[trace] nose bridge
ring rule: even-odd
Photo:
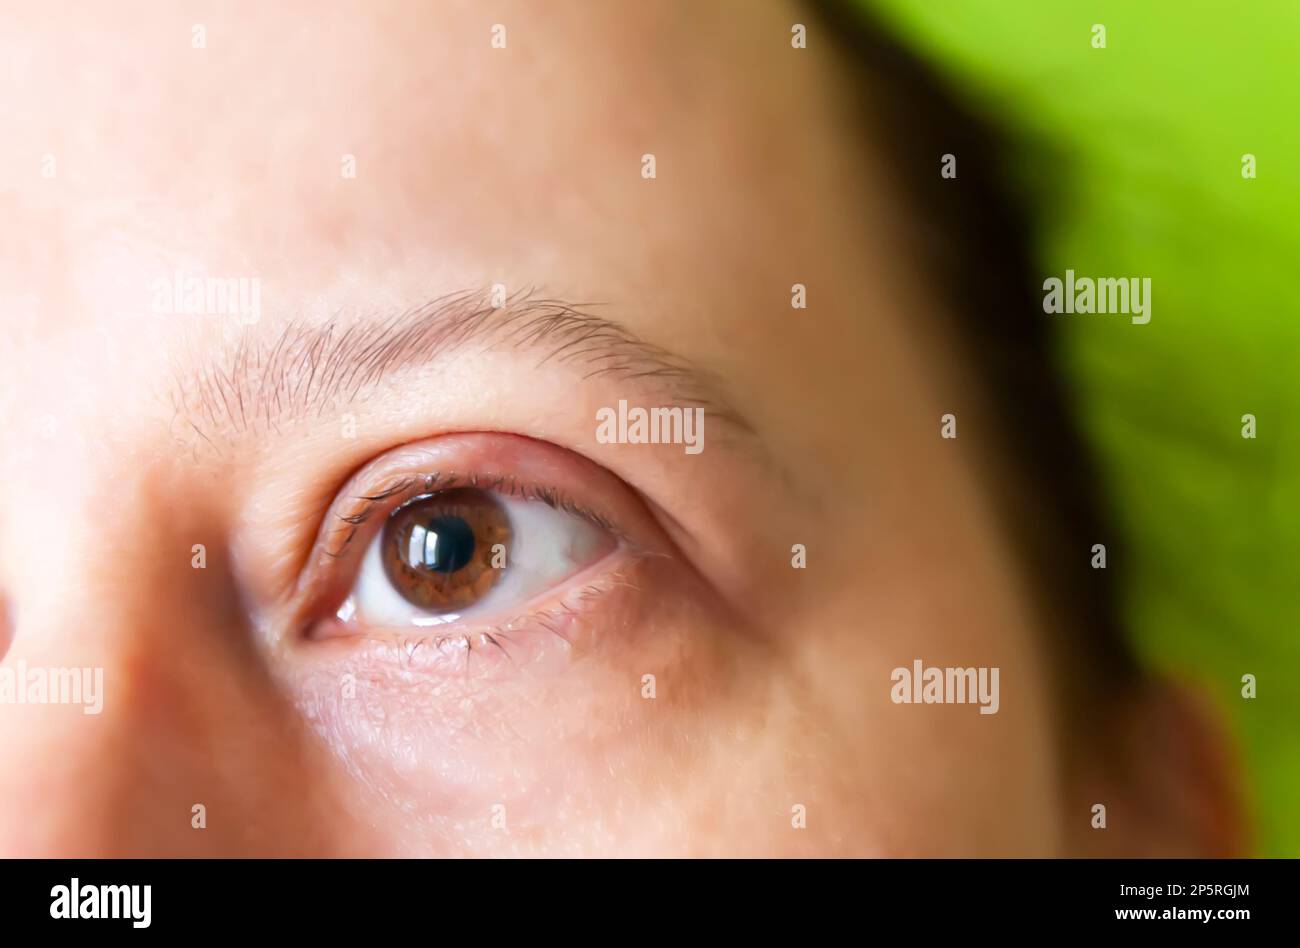
[[[312,755],[296,715],[278,691],[243,616],[225,551],[220,516],[165,486],[118,481],[113,489],[62,498],[36,515],[46,529],[34,529],[32,516],[24,516],[25,530],[6,532],[6,543],[18,537],[33,547],[20,569],[8,571],[15,626],[11,646],[0,667],[16,687],[0,708],[0,855],[73,856],[278,852],[277,838],[298,839],[291,851],[312,851],[320,827],[299,788],[311,786]],[[205,544],[205,569],[195,569],[192,546]],[[301,833],[282,833],[298,824]]]
[[[223,554],[222,514],[211,505],[193,502],[169,483],[164,465],[132,464],[100,465],[85,451],[72,470],[48,456],[49,476],[29,478],[18,498],[11,497],[0,517],[0,562],[4,563],[2,596],[11,605],[14,653],[39,657],[61,657],[119,665],[171,642],[207,649],[224,642],[236,645],[249,641],[238,633],[217,635],[208,630],[215,622],[241,626],[234,581]],[[199,542],[205,547],[205,570],[194,570],[192,547]]]

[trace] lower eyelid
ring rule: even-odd
[[[341,627],[339,619],[326,619],[315,625],[307,638],[356,655],[416,671],[461,673],[472,665],[475,675],[528,667],[558,670],[567,664],[573,652],[590,647],[589,637],[599,633],[597,614],[609,597],[642,591],[636,575],[638,566],[650,556],[621,545],[605,557],[581,571],[565,591],[538,608],[500,622],[453,622],[443,626],[398,629],[368,628],[360,631]]]

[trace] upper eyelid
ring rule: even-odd
[[[320,542],[321,553],[325,556],[336,559],[341,557],[361,526],[375,513],[383,502],[409,489],[415,480],[411,475],[400,476],[397,483],[376,493],[357,496],[350,499],[358,504],[351,513],[344,513],[331,506],[330,515],[340,522],[332,529],[326,531]]]
[[[337,559],[343,556],[362,527],[375,513],[386,508],[394,509],[419,495],[456,488],[475,488],[501,493],[508,496],[545,503],[553,508],[585,519],[608,531],[625,545],[630,543],[628,536],[608,517],[574,500],[556,488],[540,484],[523,482],[511,475],[483,477],[473,473],[445,472],[431,472],[424,474],[393,474],[394,483],[369,493],[347,498],[356,505],[344,510],[332,509],[331,516],[338,522],[321,537],[321,553],[328,558]]]

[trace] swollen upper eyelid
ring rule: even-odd
[[[364,531],[365,526],[418,495],[459,488],[475,488],[509,497],[544,503],[555,509],[581,518],[607,531],[624,544],[632,541],[613,520],[549,485],[522,483],[511,475],[485,479],[473,474],[430,472],[422,474],[397,476],[391,484],[369,493],[353,497],[340,497],[337,508],[332,511],[332,528],[325,531],[322,536],[321,553],[332,558],[340,558]]]

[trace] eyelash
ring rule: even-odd
[[[638,589],[636,564],[648,557],[658,556],[630,537],[612,519],[552,485],[521,480],[513,475],[484,475],[471,472],[430,470],[425,472],[392,473],[380,479],[365,493],[339,497],[333,504],[315,544],[314,562],[303,588],[295,625],[303,639],[312,639],[319,623],[335,621],[335,611],[345,596],[358,561],[389,514],[421,495],[457,488],[475,488],[525,500],[539,502],[605,529],[620,544],[620,563],[597,578],[563,593],[561,598],[531,612],[514,616],[500,623],[476,623],[462,630],[430,628],[426,631],[377,629],[359,630],[352,638],[393,650],[392,660],[407,666],[415,659],[415,653],[431,645],[434,657],[447,658],[446,645],[457,645],[464,654],[468,674],[470,653],[486,648],[501,652],[512,664],[515,660],[510,648],[520,644],[514,637],[532,634],[554,635],[572,645],[562,628],[566,620],[579,619],[594,602],[617,589]]]
[[[617,587],[639,589],[637,585],[626,578],[622,569],[599,582],[588,584],[572,592],[566,601],[514,619],[505,626],[494,625],[474,630],[474,635],[484,640],[513,662],[514,658],[501,640],[516,646],[513,636],[518,633],[542,632],[555,635],[571,647],[573,641],[556,627],[557,622],[577,614],[572,602],[591,602]],[[403,632],[396,640],[397,647],[408,659],[413,658],[416,650],[428,645],[439,651],[449,642],[458,642],[466,655],[466,673],[470,655],[482,647],[473,645],[473,636],[466,632],[444,633],[430,631],[426,633]]]
[[[522,483],[512,476],[482,478],[475,474],[429,472],[425,474],[396,475],[396,483],[372,493],[348,498],[352,506],[333,511],[331,515],[336,522],[321,541],[321,553],[325,558],[337,560],[344,557],[364,525],[381,510],[385,516],[407,501],[424,494],[465,487],[485,490],[520,499],[544,503],[555,509],[583,519],[608,531],[622,543],[627,544],[629,539],[608,518],[576,501],[556,488],[546,485]]]

